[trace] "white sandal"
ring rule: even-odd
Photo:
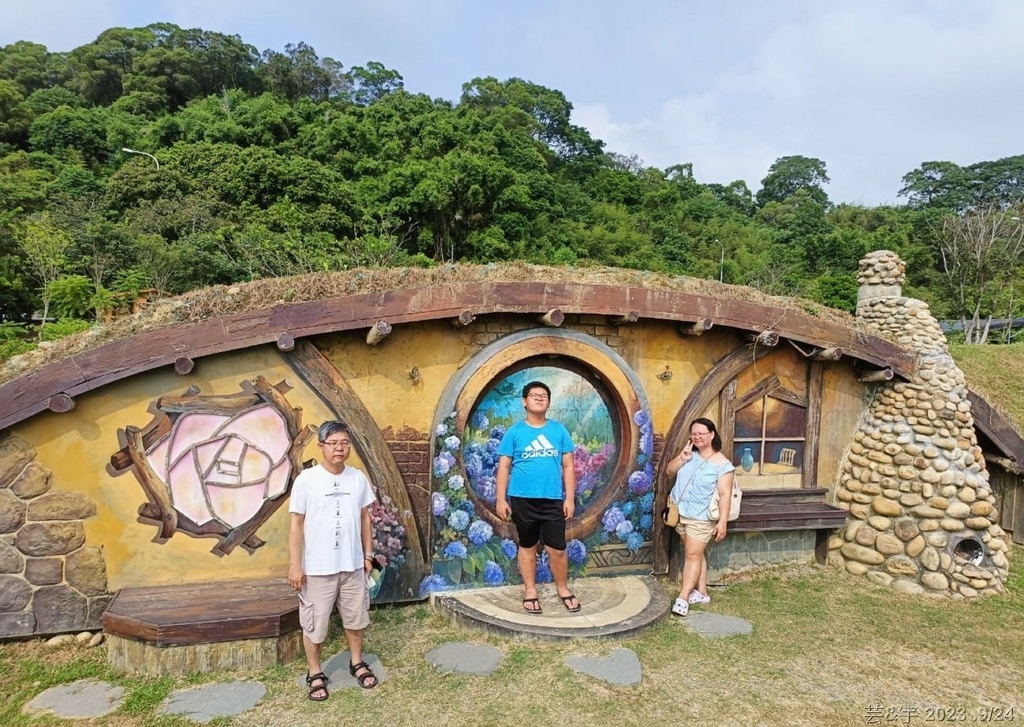
[[[708,604],[711,600],[709,595],[704,595],[695,589],[689,594],[688,601],[691,604]]]
[[[671,610],[672,613],[679,616],[684,617],[688,615],[689,605],[685,599],[677,598],[674,603]]]

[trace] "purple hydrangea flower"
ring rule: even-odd
[[[423,578],[419,586],[419,596],[422,598],[426,597],[435,592],[444,590],[448,587],[445,579],[440,575],[433,574]]]
[[[468,539],[473,543],[477,545],[481,545],[489,540],[493,535],[493,528],[486,522],[482,520],[475,520],[469,527],[467,534]]]
[[[647,411],[643,409],[639,409],[639,410],[635,412],[633,418],[638,427],[642,427],[646,424],[650,424],[651,422],[650,416]]]
[[[477,494],[486,502],[493,505],[496,501],[496,479],[492,476],[485,476],[479,482],[476,488]]]
[[[643,543],[643,538],[639,532],[632,532],[627,537],[625,542],[628,551],[635,552],[640,548]]]
[[[442,516],[449,507],[449,500],[442,492],[434,492],[432,495],[432,511],[434,516]]]
[[[447,452],[444,452],[437,456],[434,461],[433,472],[435,476],[440,477],[444,476],[451,469],[451,463],[444,456]]]
[[[458,450],[461,445],[460,439],[456,435],[452,435],[444,438],[444,444],[445,448],[449,451],[454,451]]]
[[[448,432],[448,428],[447,428],[446,424],[442,423],[437,425],[435,433],[438,438],[447,436]]]
[[[615,529],[615,534],[620,540],[624,540],[629,534],[633,532],[633,524],[628,520],[624,520],[617,525]]]
[[[490,432],[490,438],[495,439],[500,441],[503,437],[506,431],[505,426],[500,424],[493,427]]]
[[[501,548],[504,555],[511,560],[517,557],[518,547],[514,541],[506,538],[501,541]]]
[[[470,423],[473,428],[477,430],[482,430],[487,428],[489,424],[487,417],[482,412],[478,411],[473,416]]]
[[[572,539],[567,543],[566,550],[568,560],[572,563],[578,565],[582,565],[587,556],[586,546],[583,542],[577,539]]]
[[[473,481],[477,480],[483,473],[483,460],[481,456],[475,452],[471,452],[466,455],[466,472]]]
[[[449,543],[444,550],[445,557],[450,558],[465,558],[467,555],[467,547],[460,541],[454,541]]]
[[[457,509],[448,517],[448,525],[453,529],[458,532],[464,531],[468,527],[470,520],[469,514],[463,510]]]
[[[638,470],[630,474],[628,478],[629,489],[634,493],[641,494],[648,492],[651,488],[651,482],[645,472]]]
[[[450,477],[447,482],[448,488],[454,491],[459,491],[463,489],[464,485],[464,479],[461,475],[455,474]]]
[[[604,530],[610,532],[615,530],[619,524],[623,523],[624,516],[621,510],[617,506],[613,505],[605,512],[602,518],[602,523]]]
[[[504,580],[504,574],[500,566],[496,562],[489,560],[485,563],[483,575],[484,581],[487,585],[494,586],[501,585]]]

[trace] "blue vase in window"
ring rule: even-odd
[[[750,472],[754,464],[754,459],[750,447],[744,447],[740,462],[742,467],[745,472]]]

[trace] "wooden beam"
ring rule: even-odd
[[[458,317],[452,320],[452,325],[455,327],[465,327],[474,322],[476,315],[467,309],[461,311],[458,316]]]
[[[292,351],[295,345],[295,339],[290,333],[284,332],[278,336],[276,344],[278,349],[285,352]]]
[[[48,408],[51,412],[58,413],[66,413],[71,411],[75,408],[76,404],[75,400],[65,393],[59,393],[49,398]]]
[[[552,327],[560,327],[564,321],[564,314],[560,308],[552,308],[539,318],[539,321],[544,325]]]
[[[626,314],[612,318],[610,322],[614,325],[625,325],[634,324],[640,319],[640,312],[637,310],[629,310]]]
[[[1009,458],[988,453],[984,453],[985,462],[996,465],[1008,471],[1018,475],[1024,474],[1024,466],[1017,462]]]
[[[182,356],[177,358],[174,363],[174,369],[176,374],[183,375],[191,373],[194,368],[194,361],[188,357]]]
[[[842,348],[836,347],[828,347],[824,348],[818,349],[811,354],[810,359],[817,361],[839,361],[843,354]]]
[[[686,335],[698,336],[702,335],[705,331],[710,330],[713,326],[713,320],[710,318],[703,318],[693,323],[687,324],[681,324],[678,329],[681,334]]]
[[[385,320],[379,320],[371,327],[366,336],[366,343],[371,346],[378,344],[392,332],[392,325]]]
[[[866,383],[889,381],[894,378],[894,373],[891,368],[883,368],[885,369],[869,370],[871,371],[866,370],[859,374],[857,382]]]
[[[779,341],[779,334],[775,331],[769,329],[757,334],[747,334],[747,340],[754,344],[769,347],[773,347],[777,345]]]

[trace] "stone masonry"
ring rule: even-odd
[[[0,638],[76,631],[101,628],[101,617],[112,596],[108,593],[106,566],[101,550],[86,545],[83,520],[96,514],[96,504],[83,494],[52,490],[52,473],[35,461],[36,453],[29,443],[17,436],[8,436],[0,441]]]
[[[988,473],[977,439],[963,375],[951,357],[944,334],[924,302],[901,296],[906,264],[893,252],[877,251],[860,261],[857,315],[859,321],[919,353],[919,369],[913,380],[881,383],[842,465],[836,504],[850,512],[845,529],[830,540],[830,561],[843,565],[847,571],[907,593],[972,598],[1001,591],[1008,574],[1006,534],[999,528]]]

